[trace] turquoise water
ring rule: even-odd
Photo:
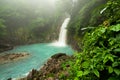
[[[7,63],[8,64],[0,64],[0,80],[5,80],[11,77],[12,78],[17,78],[25,76],[28,72],[32,70],[33,68],[39,70],[47,60],[48,59],[53,55],[57,53],[67,53],[68,55],[72,55],[73,51],[70,46],[62,47],[58,47],[50,45],[52,44],[46,43],[42,43],[44,44],[36,44],[21,46],[19,46],[12,50],[6,52],[26,52],[30,53],[30,56],[26,58],[16,61]]]

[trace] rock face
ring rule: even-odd
[[[0,55],[0,64],[2,64],[14,61],[24,58],[30,55],[28,54],[30,53],[25,52],[22,52],[18,53],[14,53],[10,54]]]
[[[1,52],[13,49],[13,46],[12,46],[8,44],[1,44],[0,42],[0,52]]]
[[[26,78],[20,79],[21,80],[54,80],[59,79],[61,72],[66,73],[64,74],[69,74],[67,72],[63,72],[63,70],[62,63],[66,61],[66,60],[70,58],[71,57],[63,53],[59,53],[54,55],[46,62],[48,63],[44,64],[44,66],[38,71],[33,69]]]

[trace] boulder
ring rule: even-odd
[[[12,78],[8,78],[7,80],[12,80]]]
[[[67,56],[66,55],[65,53],[58,53],[52,56],[51,57],[51,58],[56,59],[57,59],[63,56]]]
[[[30,55],[29,53],[25,52],[21,52],[17,53],[4,53],[4,55],[1,55],[0,58],[0,64],[4,64],[10,62],[22,59]]]
[[[26,78],[19,79],[22,80],[26,80],[27,77],[27,80],[59,80],[59,77],[61,72],[64,73],[65,75],[69,75],[69,73],[65,71],[63,72],[63,70],[62,63],[71,58],[71,57],[67,55],[64,53],[60,53],[56,54],[50,57],[52,58],[48,59],[47,63],[45,63],[43,67],[38,71],[33,69]],[[69,67],[69,65],[66,66]]]

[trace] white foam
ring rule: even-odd
[[[59,42],[54,42],[49,45],[51,46],[62,47],[68,46],[66,44]]]
[[[52,43],[51,42],[51,46],[57,46],[55,47],[59,46],[57,47],[63,47],[67,46],[66,42],[67,32],[66,28],[70,20],[70,18],[66,18],[63,23],[60,30],[59,37],[58,41],[56,41]]]

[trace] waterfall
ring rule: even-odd
[[[65,46],[66,44],[66,40],[67,32],[66,28],[69,22],[70,18],[66,18],[63,23],[60,30],[59,38],[58,42],[60,46]]]
[[[52,45],[57,46],[62,46],[60,47],[65,46],[66,46],[66,40],[67,32],[66,28],[70,20],[70,18],[66,18],[63,23],[60,29],[59,38],[57,42],[52,43]]]

